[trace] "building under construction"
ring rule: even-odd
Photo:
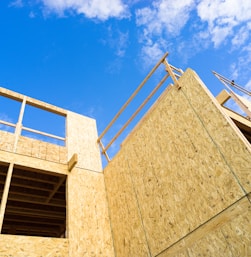
[[[1,119],[0,144],[0,232],[0,257],[113,257],[164,257],[227,256],[232,257],[251,256],[251,104],[230,89],[235,84],[216,73],[214,74],[228,87],[216,97],[212,95],[196,73],[189,68],[184,72],[167,63],[166,53],[126,103],[101,135],[97,135],[96,120],[0,87],[0,96],[20,104],[18,119],[15,123]],[[164,67],[165,75],[150,94],[149,98],[170,79],[173,79],[121,144],[119,151],[111,159],[108,155],[108,149],[118,137],[121,131],[105,146],[101,141],[111,126],[148,79],[160,67]],[[23,125],[23,119],[27,105],[63,117],[65,121],[65,137],[55,136]],[[226,107],[226,102],[232,99],[242,108],[244,114],[240,114]],[[107,158],[107,165],[102,169],[102,155]],[[27,136],[24,132],[38,134],[37,139]],[[39,136],[52,138],[48,142],[40,140]],[[63,144],[56,144],[52,141],[62,140]],[[144,106],[144,101],[135,114]]]

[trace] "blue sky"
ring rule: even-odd
[[[105,0],[39,0],[33,1],[15,0],[13,1],[0,1],[0,86],[7,88],[96,119],[98,127],[100,133],[158,60],[165,52],[169,52],[168,60],[171,64],[184,70],[189,67],[195,70],[214,95],[222,90],[222,85],[210,71],[214,70],[226,77],[234,80],[239,84],[251,90],[251,1],[245,0],[182,0],[178,1],[166,0]],[[5,110],[0,110],[1,116],[5,116]]]

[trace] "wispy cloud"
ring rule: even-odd
[[[177,2],[170,0],[154,0],[151,5],[136,10],[136,24],[140,33],[139,40],[142,46],[142,55],[146,59],[154,59],[169,48],[174,52],[181,53],[185,60],[196,53],[212,46],[216,49],[227,46],[230,51],[241,51],[239,63],[242,63],[245,57],[247,63],[249,63],[249,58],[251,52],[245,45],[251,41],[251,1],[241,0],[217,0],[213,1],[209,0],[182,0]],[[189,33],[182,34],[184,27]],[[240,71],[235,71],[236,75]]]
[[[139,40],[143,45],[141,54],[144,58],[145,62],[152,60],[154,62],[166,51],[168,44],[170,47],[170,43],[169,39],[173,37],[177,37],[180,33],[182,29],[186,24],[189,19],[191,10],[194,8],[195,0],[182,0],[177,2],[168,0],[154,0],[151,6],[136,10],[136,25],[142,30]]]
[[[8,115],[4,113],[0,113],[0,120],[7,121],[5,122],[13,123],[13,120]],[[8,131],[9,132],[13,132],[13,127],[8,126],[3,124],[0,124],[0,130]]]
[[[10,7],[14,7],[19,8],[23,7],[24,5],[22,0],[14,0],[16,1],[12,1],[9,5]]]
[[[202,21],[208,24],[207,32],[208,30],[208,36],[213,42],[215,47],[219,47],[225,40],[232,37],[234,44],[242,44],[248,37],[242,35],[235,29],[239,29],[241,25],[242,32],[248,26],[244,24],[251,19],[251,2],[244,0],[228,0],[224,1],[218,0],[213,1],[209,0],[203,0],[198,3],[197,10],[198,15]]]
[[[128,16],[128,7],[120,0],[105,0],[107,1],[99,0],[41,0],[48,13],[53,12],[59,15],[63,15],[67,12],[72,12],[85,15],[88,18],[93,18],[101,20],[106,20],[109,18],[114,17],[119,18],[123,18]]]
[[[128,48],[129,42],[129,31],[122,32],[122,31],[117,28],[112,27],[114,26],[109,26],[107,30],[107,32],[106,37],[101,40],[102,43],[109,46],[110,48],[114,50],[115,55],[119,57],[123,57],[125,54],[127,46]]]

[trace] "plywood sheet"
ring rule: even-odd
[[[126,156],[121,152],[108,164],[109,168],[104,169],[108,201],[110,212],[112,230],[114,241],[114,245],[117,257],[132,256],[143,257],[150,256],[147,241],[140,214],[137,200],[135,196],[134,188],[132,183]]]
[[[42,257],[40,256],[47,257],[68,257],[68,240],[62,238],[58,239],[56,238],[34,237],[19,236],[11,235],[0,235],[0,257]]]
[[[49,161],[62,163],[66,164],[67,162],[67,151],[66,147],[34,139],[33,139],[26,137],[20,136],[18,141],[17,148],[17,153],[21,155],[31,156],[37,158],[47,160]]]
[[[67,187],[67,209],[68,211],[67,216],[68,224],[67,232],[69,239],[69,257],[85,257],[110,257],[114,256],[113,244],[106,197],[103,174],[98,172],[93,172],[76,168],[74,168],[68,176]]]
[[[220,153],[213,143],[210,137],[206,132],[200,121],[194,113],[189,104],[180,92],[173,88],[166,95],[158,105],[157,109],[151,112],[151,116],[131,138],[134,142],[125,146],[127,149],[127,154],[136,191],[146,232],[149,238],[150,249],[152,250],[152,254],[156,254],[162,250],[165,245],[170,245],[224,209],[243,195],[238,184],[235,180]],[[144,144],[140,143],[144,140]]]
[[[217,147],[218,147],[226,162],[240,184],[247,193],[251,192],[251,146],[250,144],[231,120],[231,119],[227,117],[221,109],[220,106],[194,71],[189,68],[180,80],[182,84],[182,91],[201,121],[206,128],[208,133]],[[190,85],[194,85],[191,90]],[[197,101],[199,97],[200,101]]]
[[[164,94],[126,141],[120,151],[108,165],[105,170],[105,176],[116,252],[123,251],[120,256],[128,256],[129,246],[122,244],[122,235],[128,238],[135,238],[134,234],[142,224],[147,246],[154,257],[184,237],[222,211],[245,195],[245,191],[233,171],[233,167],[228,163],[228,158],[234,158],[230,151],[239,151],[237,157],[234,161],[235,167],[240,173],[243,169],[247,171],[250,167],[250,154],[245,143],[232,127],[216,105],[211,104],[207,111],[201,111],[206,106],[212,102],[211,98],[204,92],[204,88],[195,85],[197,93],[193,95],[193,102],[197,104],[195,109],[182,89],[185,84],[188,92],[193,91],[195,81],[189,77],[194,76],[193,72],[187,71],[181,83],[181,89],[177,90],[174,86]],[[229,128],[222,135],[228,143],[229,150],[226,156],[210,133],[221,133],[217,128],[214,132],[214,126],[219,126],[223,131],[225,127]],[[134,202],[138,203],[131,207],[134,210],[138,209],[137,214],[137,220],[125,215],[128,211],[127,203],[131,206]],[[203,117],[207,116],[212,119],[202,123],[202,118],[196,113],[199,108]],[[232,145],[231,137],[238,142],[238,146]],[[120,229],[120,233],[115,233],[116,227]],[[123,214],[117,219],[118,212]],[[130,247],[134,240],[130,240]],[[202,94],[208,96],[203,98]],[[214,116],[218,111],[219,115]]]
[[[49,161],[34,157],[18,154],[11,152],[1,151],[0,149],[0,161],[8,163],[12,162],[18,165],[32,168],[44,170],[50,172],[52,172],[67,175],[68,173],[68,166],[69,165],[60,163],[54,162]]]
[[[249,203],[247,204],[250,206],[245,209],[240,208],[240,212],[230,221],[226,223],[221,227],[212,232],[207,234],[199,240],[194,243],[188,250],[191,257],[202,255],[203,256],[230,256],[228,257],[237,256],[251,256],[251,225],[250,221],[251,217],[251,207]],[[247,197],[244,201],[248,202]],[[238,206],[235,207],[238,209]]]
[[[100,151],[97,141],[98,137],[97,133],[96,122],[95,120],[69,111],[67,113],[67,138],[68,160],[69,160],[75,152],[79,156],[78,160],[77,167],[101,172],[102,170]]]
[[[4,151],[13,151],[13,149],[15,137],[13,133],[11,133],[4,131],[0,131],[0,149]]]
[[[227,239],[229,237],[227,233],[223,233],[223,230],[227,227],[232,226],[229,224],[235,223],[237,219],[240,223],[239,226],[245,226],[245,228],[241,231],[250,230],[250,225],[246,224],[247,223],[239,220],[243,218],[249,217],[250,213],[250,203],[247,197],[244,197],[238,201],[210,220],[186,236],[184,238],[165,250],[157,256],[162,257],[171,257],[175,256],[179,254],[186,254],[191,253],[187,256],[199,256],[200,252],[205,254],[201,256],[221,256],[220,252],[224,253],[224,256],[231,256],[231,247],[236,247],[237,246],[233,241],[230,245]],[[246,240],[246,238],[240,239],[235,234],[235,239],[241,242]],[[247,241],[246,246],[249,245]]]

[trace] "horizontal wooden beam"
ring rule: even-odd
[[[26,102],[27,104],[37,108],[45,110],[62,116],[66,116],[67,115],[67,111],[65,109],[58,107],[55,106],[39,100],[31,98],[32,97],[26,97]],[[0,95],[5,97],[11,99],[21,102],[22,102],[25,96],[21,94],[4,88],[0,87]]]

